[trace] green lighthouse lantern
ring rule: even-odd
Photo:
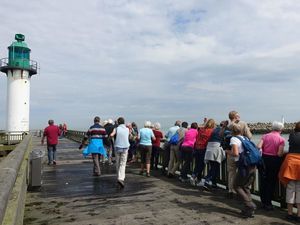
[[[9,53],[8,65],[14,67],[19,67],[25,69],[29,69],[30,67],[29,60],[30,62],[30,50],[27,45],[24,41],[25,40],[25,36],[21,34],[16,34],[15,36],[15,40],[17,41],[14,42],[8,47]]]
[[[8,58],[4,59],[1,60],[1,64],[0,67],[1,71],[5,73],[10,69],[18,69],[25,70],[29,71],[29,76],[33,75],[37,73],[37,63],[34,61],[30,60],[30,49],[25,42],[25,36],[22,34],[15,34],[15,40],[8,48]]]

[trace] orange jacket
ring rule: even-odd
[[[285,159],[281,166],[278,176],[281,183],[285,186],[290,182],[288,181],[295,180],[300,181],[300,154],[294,153],[289,153],[285,158]]]

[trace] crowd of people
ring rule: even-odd
[[[293,203],[300,207],[300,162],[300,122],[296,123],[294,131],[289,137],[289,149],[286,153],[284,149],[286,140],[280,135],[285,125],[275,120],[272,125],[272,131],[262,136],[261,140],[257,144],[257,149],[261,154],[263,162],[259,165],[251,165],[242,171],[239,167],[239,156],[245,151],[244,140],[250,140],[252,135],[246,122],[242,121],[238,112],[232,110],[228,115],[228,119],[217,124],[213,118],[205,119],[202,124],[176,121],[174,125],[168,129],[165,135],[161,130],[160,122],[153,123],[146,121],[143,128],[138,129],[136,123],[125,123],[124,117],[119,117],[115,122],[110,119],[101,123],[99,116],[94,118],[94,123],[88,130],[81,146],[85,155],[92,155],[94,165],[93,170],[93,176],[101,176],[99,161],[101,157],[108,158],[109,165],[115,163],[117,172],[117,182],[122,189],[125,185],[126,164],[137,162],[138,156],[140,160],[140,175],[151,177],[151,169],[158,169],[158,160],[161,153],[162,162],[160,166],[162,174],[172,179],[177,178],[182,182],[201,187],[208,190],[218,187],[217,181],[219,176],[221,162],[226,161],[228,180],[228,197],[232,198],[237,194],[243,203],[241,214],[245,218],[252,217],[257,207],[251,197],[250,189],[255,179],[256,169],[259,173],[261,206],[266,211],[273,210],[272,200],[275,188],[279,181],[286,186],[286,201],[288,205],[288,220],[300,220],[300,210],[298,210],[297,215],[293,215]],[[48,152],[54,147],[49,141]],[[42,141],[48,134],[46,127]],[[204,174],[206,163],[208,171]]]

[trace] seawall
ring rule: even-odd
[[[266,123],[258,122],[256,123],[248,123],[248,125],[250,129],[253,134],[264,134],[270,132],[272,129],[272,123],[270,122]],[[285,123],[284,126],[284,128],[282,132],[283,133],[287,134],[292,132],[294,130],[295,124],[296,123]]]

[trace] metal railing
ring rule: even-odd
[[[65,135],[66,137],[67,138],[74,141],[79,142],[81,142],[86,133],[86,132],[81,131],[69,130],[68,130]]]
[[[27,135],[21,143],[17,145],[15,149],[6,157],[1,161],[0,166],[0,224],[5,225],[10,225],[23,224],[23,218],[25,203],[25,199],[29,176],[29,155],[32,149],[32,135]]]
[[[4,132],[6,133],[0,133],[0,144],[7,145],[11,145],[20,143],[23,139],[26,134],[26,133],[9,132]]]
[[[285,208],[286,207],[285,196],[285,188],[281,185],[279,183],[276,187],[275,192],[273,198],[273,200],[279,203],[281,207]],[[218,184],[222,185],[226,188],[227,188],[228,182],[227,163],[225,159],[221,164],[220,169],[220,175],[217,181]],[[74,141],[81,142],[86,132],[72,130],[68,130],[66,137],[67,138]],[[260,187],[260,183],[258,173],[258,171],[256,171],[256,179],[253,185],[252,184],[252,188],[251,192],[254,194],[259,196],[260,192],[259,187]],[[159,155],[159,163],[163,163],[163,156],[164,152],[160,152]],[[206,165],[205,172],[205,176],[208,170],[208,165]],[[193,161],[192,166],[193,169],[195,164],[195,163]]]
[[[10,65],[9,62],[9,58],[4,58],[0,59],[0,67],[1,71],[8,69],[6,68],[21,69],[26,69],[30,70],[32,75],[37,73],[38,70],[38,68],[39,70],[37,61],[24,59],[24,60],[21,61],[22,63],[18,65]],[[29,68],[27,68],[28,66],[29,63]]]

